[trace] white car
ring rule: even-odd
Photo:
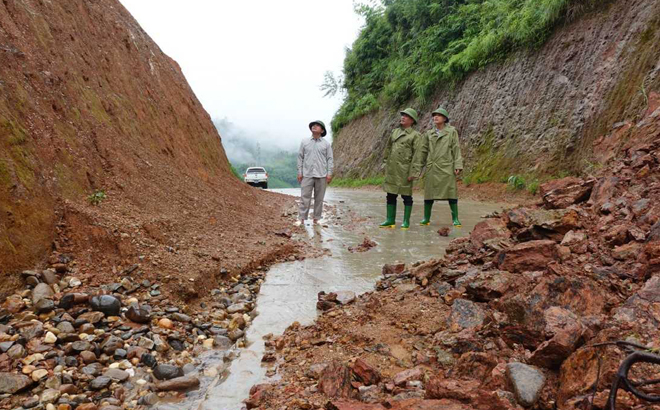
[[[252,186],[260,187],[264,189],[268,189],[268,174],[264,167],[248,167],[243,175],[245,183],[246,183]]]

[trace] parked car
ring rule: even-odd
[[[248,167],[243,176],[246,183],[252,186],[260,187],[264,189],[268,189],[268,174],[264,167]]]

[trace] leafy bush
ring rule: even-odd
[[[100,190],[99,190],[88,196],[87,198],[90,203],[95,206],[100,204],[101,202],[107,198],[107,196],[104,191]]]
[[[533,181],[527,185],[527,189],[530,194],[534,195],[538,192],[539,186],[539,181],[537,180],[535,180]]]
[[[383,6],[358,5],[357,12],[365,17],[365,24],[356,40],[345,55],[342,87],[345,92],[345,101],[331,122],[334,134],[350,121],[382,106],[397,106],[413,98],[422,103],[428,102],[433,93],[441,86],[451,86],[464,78],[469,73],[506,57],[516,50],[537,47],[544,43],[558,24],[568,19],[573,19],[597,7],[603,7],[612,0],[382,0]]]
[[[513,190],[521,190],[525,188],[526,184],[526,183],[523,177],[517,175],[513,175],[508,178],[507,183],[508,187]]]

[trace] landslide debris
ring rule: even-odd
[[[660,349],[660,193],[660,100],[654,99],[640,119],[628,126],[631,131],[619,157],[590,178],[563,178],[541,186],[542,200],[538,206],[512,208],[479,223],[468,237],[453,240],[444,258],[420,263],[385,265],[375,291],[361,295],[349,305],[334,304],[332,295],[319,295],[319,307],[325,310],[314,324],[305,327],[295,323],[282,335],[266,342],[282,380],[253,387],[247,408],[368,410],[387,409],[604,409],[616,371],[632,346]],[[619,389],[616,409],[643,409],[660,408]],[[635,380],[660,379],[660,367],[640,365],[631,374]],[[642,388],[657,395],[658,384]]]

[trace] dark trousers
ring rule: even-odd
[[[387,193],[386,199],[387,203],[388,204],[396,204],[396,202],[398,195],[396,194]],[[413,200],[412,196],[402,195],[401,195],[403,202],[405,206],[412,206],[413,204]]]
[[[458,203],[458,199],[449,199],[447,200],[449,204],[456,204]],[[431,204],[436,200],[425,200],[425,204]]]

